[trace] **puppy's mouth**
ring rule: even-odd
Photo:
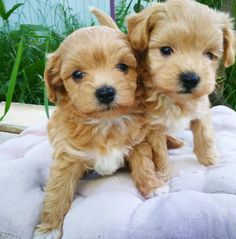
[[[114,109],[114,107],[115,109],[114,104],[109,104],[105,105],[101,105],[102,111],[110,111]]]
[[[123,108],[124,106],[120,104],[116,101],[113,101],[113,102],[106,104],[104,104],[98,103],[99,111],[102,112],[107,112],[112,111],[110,112],[118,110]]]
[[[184,89],[186,90],[182,90],[176,93],[181,94],[186,94],[184,95],[189,94],[193,94],[194,92],[194,90],[192,89]]]
[[[122,105],[114,102],[106,105],[100,105],[99,108],[100,108],[99,111],[101,114],[113,114],[115,115],[121,113],[128,113],[126,112],[130,111],[130,106],[128,106]]]

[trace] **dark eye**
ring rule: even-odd
[[[120,63],[116,65],[117,69],[125,73],[127,73],[128,69],[128,66],[127,65],[123,63]]]
[[[173,49],[170,47],[164,47],[160,48],[160,51],[163,56],[169,56],[173,53]]]
[[[85,77],[85,73],[80,71],[75,71],[74,73],[73,71],[72,78],[75,80],[79,80]]]
[[[213,53],[209,52],[206,53],[206,54],[209,59],[212,60],[216,58],[216,57]]]

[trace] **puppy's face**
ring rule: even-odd
[[[50,100],[59,104],[64,99],[70,100],[78,112],[92,117],[94,116],[99,117],[106,112],[122,114],[122,112],[132,106],[135,98],[136,82],[136,61],[125,35],[119,31],[106,27],[92,27],[79,30],[70,35],[61,45],[57,51],[50,56],[45,73],[45,78],[48,88],[48,92]]]
[[[190,99],[195,99],[211,93],[214,89],[215,85],[216,72],[219,62],[224,53],[224,60],[225,66],[229,66],[233,64],[235,51],[235,41],[231,22],[228,16],[210,9],[206,6],[193,1],[171,0],[161,4],[156,4],[145,12],[143,16],[141,14],[130,18],[129,23],[129,36],[131,43],[135,49],[142,51],[146,49],[146,65],[151,75],[151,80],[147,84],[178,101],[184,101]],[[135,25],[137,25],[137,21],[141,21],[139,25],[143,23],[145,27],[140,30],[135,29]],[[142,44],[137,40],[139,35]],[[141,30],[146,31],[141,34]],[[144,33],[145,37],[142,37]]]

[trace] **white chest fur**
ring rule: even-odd
[[[157,124],[161,124],[165,126],[170,134],[171,133],[182,130],[189,127],[190,123],[190,121],[197,118],[201,118],[205,114],[206,110],[208,107],[208,98],[206,97],[202,98],[197,101],[186,103],[187,107],[183,110],[180,106],[177,105],[167,97],[166,97],[162,95],[158,96],[159,101],[160,101],[156,108],[156,112],[155,113],[150,115],[151,119],[153,125]],[[158,113],[161,112],[163,113]]]
[[[152,119],[152,123],[153,125],[157,124],[161,124],[166,126],[167,130],[169,133],[173,133],[184,129],[189,127],[190,122],[191,118],[189,117],[183,117],[181,114],[179,117],[174,114],[170,114],[172,113],[170,112],[162,116],[153,116]]]
[[[99,155],[98,153],[94,162],[94,169],[98,174],[103,175],[110,175],[114,173],[117,169],[124,167],[124,159],[125,155],[128,155],[129,150],[128,148],[118,149],[114,148],[108,151],[110,152],[105,155]]]
[[[77,150],[68,146],[67,148],[66,146],[66,152],[70,153],[69,154],[77,156],[86,161],[88,160],[93,162],[93,168],[98,174],[103,175],[110,175],[120,168],[124,167],[124,157],[128,155],[130,150],[130,147],[126,147],[118,148],[110,147],[105,154],[100,152],[97,150],[83,151]]]
[[[183,113],[180,107],[177,106],[168,99],[164,98],[163,103],[164,104],[159,106],[162,107],[166,107],[164,108],[166,109],[161,111],[166,113],[159,114],[157,108],[157,114],[155,114],[151,115],[152,124],[154,125],[159,124],[166,126],[167,129],[169,133],[171,133],[182,130],[188,127],[190,123],[191,118],[190,114],[183,114]]]

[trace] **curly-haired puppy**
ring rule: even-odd
[[[229,15],[209,8],[205,5],[189,0],[170,0],[164,3],[157,3],[128,19],[128,34],[130,42],[133,48],[137,50],[142,68],[142,75],[146,90],[146,107],[149,113],[149,122],[157,128],[151,132],[149,136],[149,140],[154,150],[154,162],[159,171],[164,173],[168,171],[168,156],[165,141],[165,133],[180,130],[189,125],[193,133],[194,145],[194,151],[200,163],[207,166],[214,164],[217,160],[217,151],[215,146],[212,123],[209,108],[209,102],[208,95],[213,92],[215,85],[216,73],[222,56],[225,68],[231,66],[235,60],[235,39],[232,22]]]
[[[145,124],[146,120],[142,104],[136,99],[140,92],[137,88],[136,60],[128,41],[127,36],[117,29],[116,24],[113,28],[104,26],[84,28],[76,31],[64,40],[57,51],[49,56],[45,72],[45,78],[49,99],[57,104],[57,108],[49,122],[48,129],[49,137],[54,150],[53,157],[54,158],[47,187],[40,223],[37,227],[34,238],[55,238],[60,237],[64,217],[71,205],[78,182],[88,170],[94,170],[102,175],[110,175],[120,168],[124,166],[124,159],[128,160],[131,170],[131,174],[138,188],[143,195],[147,196],[163,183],[156,176],[154,162],[153,164],[151,146],[144,140],[148,129]]]

